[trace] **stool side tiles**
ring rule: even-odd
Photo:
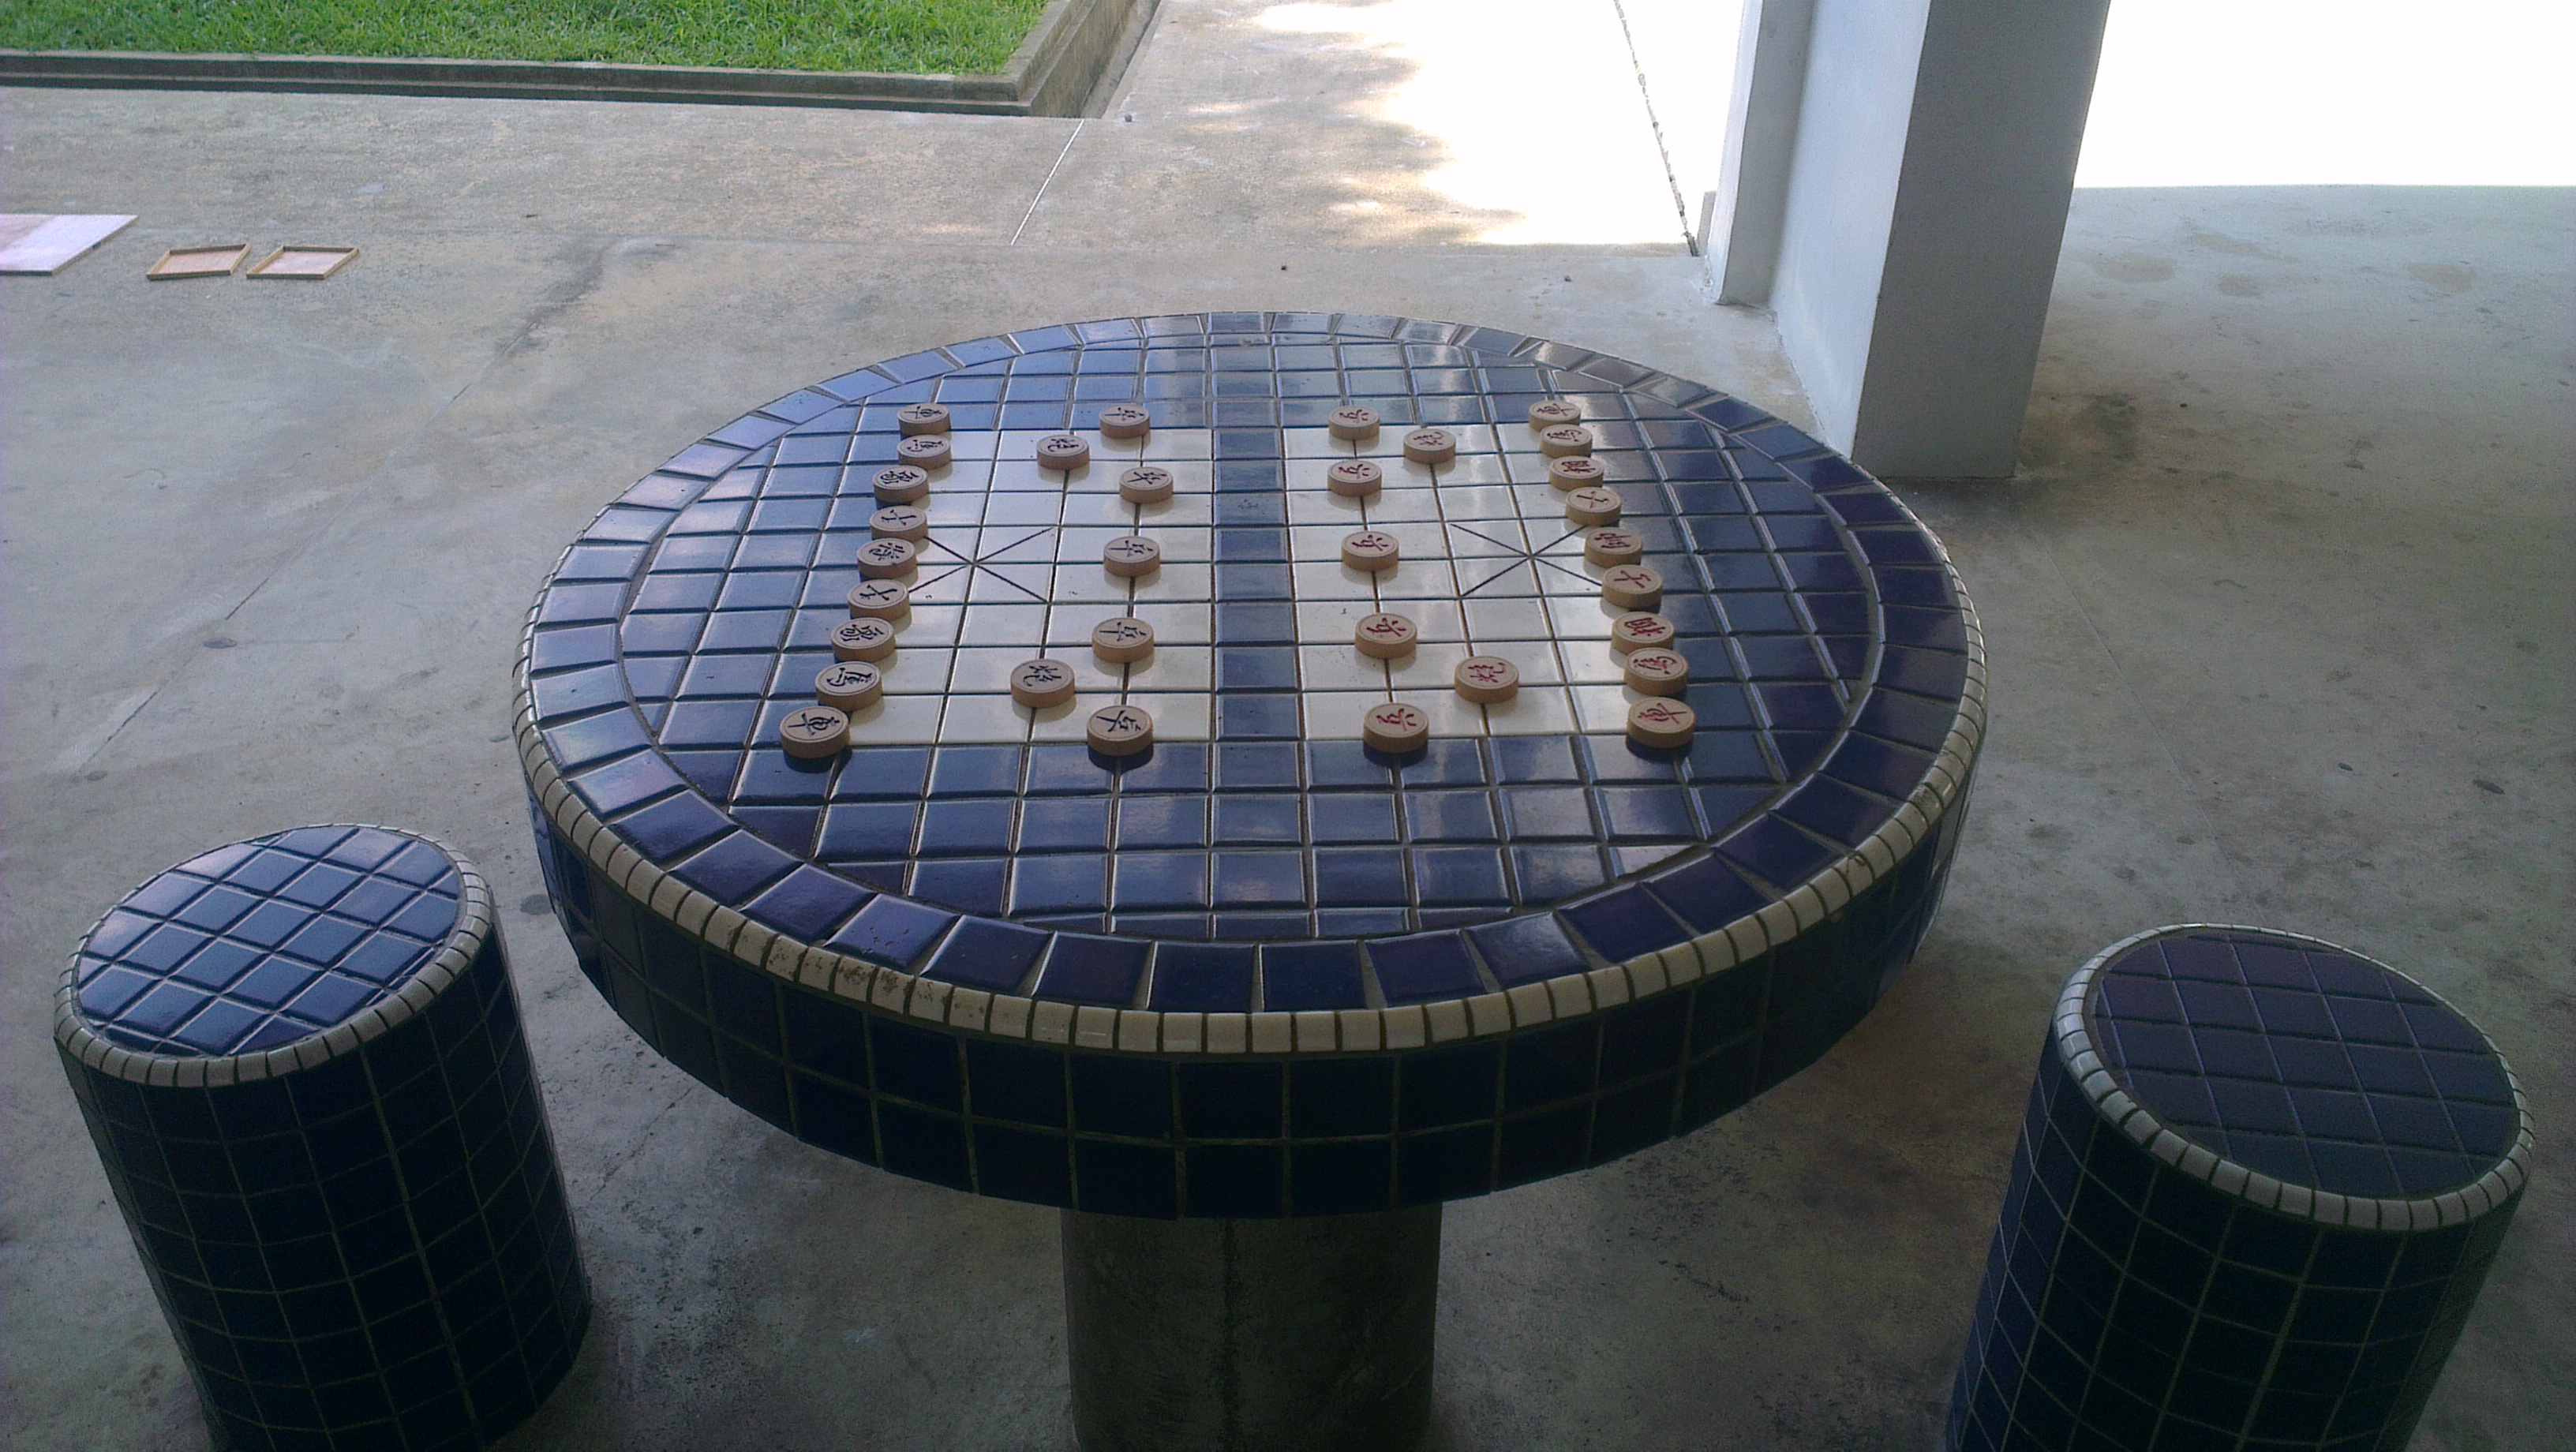
[[[2327,1446],[2404,1447],[2518,1207],[2534,1140],[2528,1108],[2493,1043],[2455,1009],[2399,971],[2328,942],[2272,929],[2189,924],[2143,931],[2102,951],[2067,982],[2044,1050],[1944,1431],[1951,1452],[2009,1447],[2146,1449],[2155,1426],[2220,1446],[2254,1423]],[[2045,1406],[2105,1406],[2096,1386],[2133,1381],[2126,1363],[2088,1343],[2069,1358],[2031,1356],[2030,1327],[2005,1305],[2043,1305],[2077,1281],[2110,1295],[2110,1343],[2162,1335],[2164,1298],[2181,1297],[2180,1314],[2229,1323],[2230,1364],[2272,1368],[2236,1387],[2189,1376],[2148,1389],[2144,1429],[2132,1418],[2074,1421],[2043,1414]],[[2211,1107],[2213,1087],[2262,1085],[2314,1101],[2282,1136],[2229,1127]],[[2064,1230],[2078,1200],[2090,1239],[2135,1239],[2155,1252],[2095,1281]],[[2326,1046],[2340,1051],[2365,1112],[2336,1116],[2337,1091],[2312,1087],[2309,1063]],[[2289,1068],[2236,1049],[2240,1040],[2299,1055]],[[2409,1104],[2449,1111],[2438,1137]]]
[[[297,829],[207,852],[154,878],[101,918],[69,959],[56,998],[57,1051],[218,1445],[399,1445],[407,1434],[458,1447],[487,1447],[531,1414],[569,1370],[589,1324],[590,1297],[486,882],[470,864],[426,837],[386,828],[343,825]],[[353,1131],[382,1122],[378,1087],[399,1084],[404,1120],[423,1131],[404,1152],[414,1188],[468,1175],[464,1147],[500,1141],[521,1147],[513,1155],[472,1157],[478,1195],[418,1217],[406,1188],[356,1204],[337,1194]],[[375,923],[322,962],[256,946],[284,914],[327,917],[279,892],[312,872],[358,877],[327,916]],[[146,967],[162,955],[128,956],[148,933],[202,936],[198,956],[226,948],[242,966],[229,982]],[[232,1324],[222,1307],[278,1295],[265,1261],[281,1257],[297,1266],[295,1319],[275,1329]],[[497,1341],[462,1339],[483,1280],[524,1288]],[[292,1234],[378,1247],[379,1262],[345,1268],[336,1252],[317,1264]],[[407,1257],[429,1272],[407,1286],[357,1272]],[[351,1378],[375,1380],[389,1400],[328,1396]],[[273,1394],[256,1396],[246,1368],[255,1358]],[[309,1224],[290,1233],[274,1222],[291,1205]],[[185,1196],[195,1208],[187,1218],[162,1211]],[[174,1017],[175,994],[203,1002]],[[261,1006],[299,980],[281,1007]]]

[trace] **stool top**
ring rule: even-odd
[[[149,1082],[234,1082],[321,1060],[378,1034],[429,1001],[470,954],[491,916],[481,880],[448,850],[424,837],[374,826],[310,826],[218,848],[162,872],[127,896],[92,927],[73,956],[57,1006],[57,1037],[87,1060],[121,1050],[133,1062],[119,1075]],[[190,1060],[226,1063],[224,1070],[178,1068]]]
[[[2518,1190],[2532,1135],[2514,1079],[2494,1045],[2464,1015],[2405,975],[2364,956],[2312,938],[2257,928],[2190,925],[2152,930],[2115,944],[2077,974],[2060,1006],[2058,1044],[2105,1116],[2168,1162],[2284,1210],[2335,1223],[2398,1229],[2464,1220]]]

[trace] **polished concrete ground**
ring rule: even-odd
[[[0,563],[5,563],[5,918],[0,918],[0,1446],[194,1450],[205,1434],[46,1041],[59,956],[132,883],[201,847],[309,820],[381,820],[445,837],[495,876],[600,1311],[581,1365],[512,1449],[1069,1448],[1055,1212],[979,1201],[840,1162],[773,1133],[649,1054],[582,983],[542,904],[505,727],[519,620],[561,544],[605,500],[698,432],[802,383],[906,349],[1053,319],[1209,307],[1341,307],[1483,321],[1615,351],[1804,414],[1765,317],[1714,307],[1674,232],[1594,234],[1545,174],[1513,195],[1457,182],[1474,140],[1409,128],[1383,103],[1426,72],[1387,46],[1299,50],[1329,8],[1166,1],[1164,30],[1109,117],[1083,123],[565,104],[30,91],[0,94],[6,210],[132,210],[137,228],[55,279],[0,279]],[[2417,973],[2488,1028],[2520,1071],[2542,1127],[2534,1190],[2415,1445],[2450,1452],[2551,1446],[2576,1416],[2576,993],[2571,966],[2571,544],[2568,192],[2274,189],[2078,193],[2017,479],[1903,490],[1950,546],[1986,620],[1996,710],[1945,917],[1885,1005],[1821,1064],[1710,1130],[1597,1171],[1450,1207],[1445,1235],[1434,1449],[1926,1449],[1932,1444],[2048,1005],[2084,956],[2135,928],[2186,919],[2267,923],[2344,942]],[[161,247],[215,240],[358,243],[361,261],[324,286],[143,281]],[[1638,117],[1604,109],[1603,154],[1644,177]],[[1191,85],[1176,70],[1223,54],[1271,79]]]

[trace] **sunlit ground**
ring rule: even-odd
[[[2439,7],[2401,0],[2125,0],[2113,5],[2076,182],[2083,187],[2299,185],[2576,185],[2576,0],[2455,0]],[[1466,208],[1510,216],[1473,239],[1484,243],[1675,244],[1719,179],[1740,12],[1738,0],[1384,0],[1355,4],[1300,0],[1261,13],[1264,28],[1401,60],[1410,79],[1361,102],[1363,114],[1415,131],[1440,160],[1418,180]]]
[[[1682,223],[1614,5],[1608,0],[1384,0],[1375,4],[1288,3],[1263,12],[1260,23],[1271,30],[1368,50],[1404,62],[1410,79],[1361,103],[1360,114],[1404,126],[1425,137],[1439,160],[1416,180],[1468,208],[1516,215],[1469,240],[1494,244],[1681,244]]]
[[[2427,6],[2418,0],[2123,0],[2113,5],[2076,185],[2087,187],[2360,184],[2407,185],[2563,185],[2576,183],[2576,5],[2567,0],[2456,0]]]

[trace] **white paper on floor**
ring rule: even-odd
[[[133,215],[83,214],[0,214],[0,274],[52,275],[137,220]]]

